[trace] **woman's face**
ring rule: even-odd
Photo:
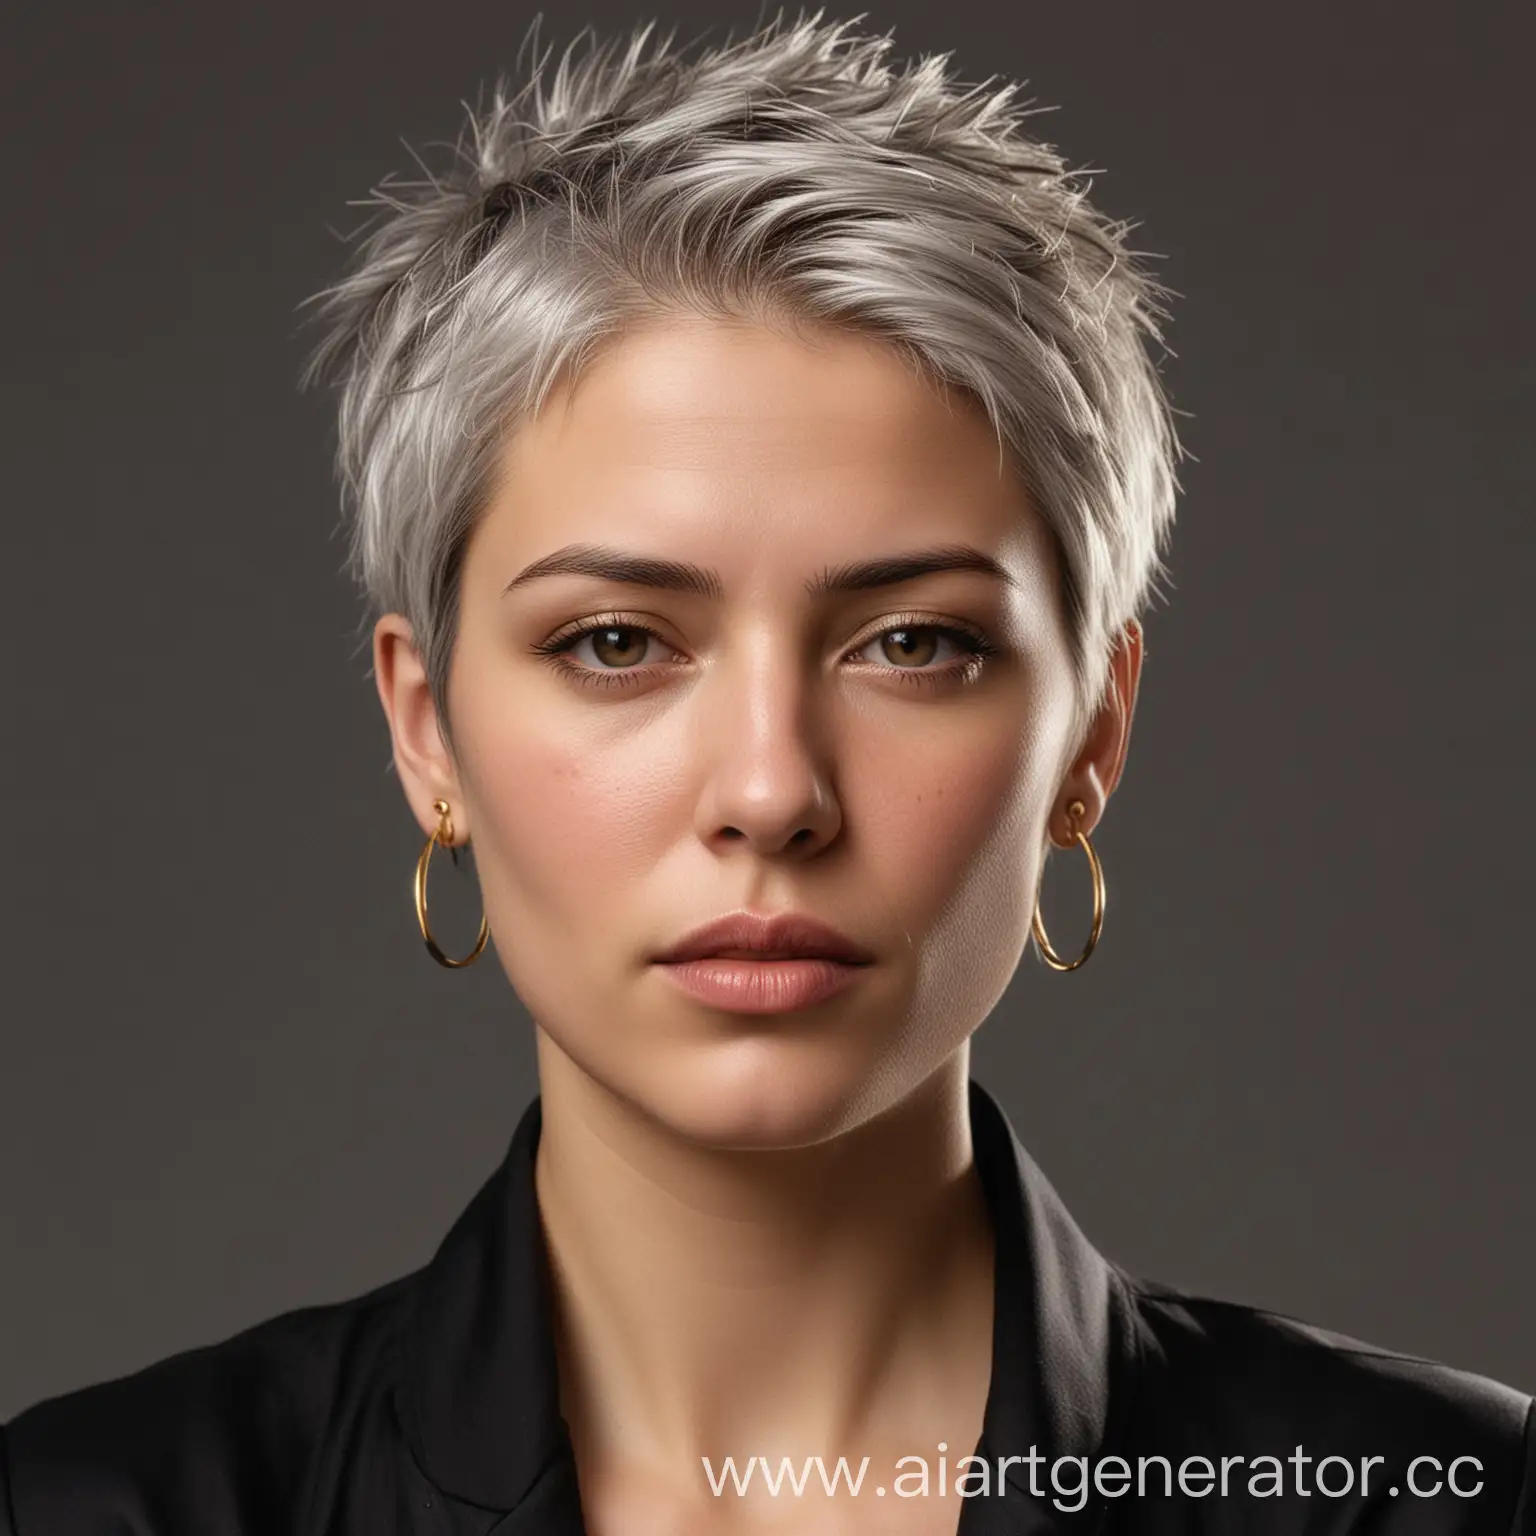
[[[509,979],[552,1046],[597,1084],[694,1141],[734,1147],[802,1146],[848,1129],[898,1102],[957,1052],[999,999],[1023,952],[1047,834],[1064,841],[1066,802],[1081,797],[1092,825],[1120,770],[1140,662],[1139,631],[1118,653],[1107,701],[1077,759],[1071,763],[1072,679],[1053,542],[1001,457],[983,412],[924,381],[882,344],[838,331],[806,334],[681,319],[629,334],[507,440],[500,481],[464,555],[459,628],[447,695],[457,760],[445,752],[403,620],[380,621],[374,658],[403,781],[424,832],[436,825],[433,798],[450,801],[457,840],[472,840],[488,923]],[[748,1015],[683,992],[654,956],[705,921],[740,910],[807,913],[853,937],[873,957],[835,997],[788,1010]],[[683,587],[641,566],[640,579],[530,569],[574,545],[698,568],[704,577]],[[941,569],[891,582],[837,580],[862,566],[964,547],[996,567]]]

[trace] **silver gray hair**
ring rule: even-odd
[[[302,383],[329,376],[340,387],[337,470],[350,529],[350,565],[376,613],[401,612],[411,624],[450,747],[446,700],[464,545],[490,493],[503,435],[630,325],[669,312],[843,326],[885,340],[931,378],[978,401],[1058,546],[1082,733],[1101,690],[1116,634],[1149,600],[1166,572],[1162,552],[1173,521],[1179,446],[1154,358],[1166,293],[1124,243],[1129,226],[1107,220],[1087,200],[1087,185],[1051,147],[1025,134],[1017,83],[959,84],[944,54],[891,64],[892,39],[813,12],[691,54],[645,23],[624,42],[580,34],[553,66],[545,49],[518,90],[499,77],[488,110],[471,110],[447,171],[373,188],[375,216],[343,278],[309,300],[325,329]]]

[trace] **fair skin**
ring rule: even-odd
[[[963,1457],[979,1436],[991,1370],[992,1244],[972,1158],[966,1099],[970,1036],[999,1000],[1021,958],[1048,842],[1069,846],[1066,806],[1081,799],[1090,834],[1121,776],[1140,676],[1141,630],[1126,626],[1086,737],[1072,754],[1073,688],[1054,546],[974,404],[939,391],[878,342],[848,334],[676,318],[630,332],[507,437],[498,481],[467,548],[447,706],[455,745],[448,751],[407,622],[387,614],[374,631],[374,666],[403,788],[424,835],[447,799],[457,842],[473,841],[487,919],[505,971],[535,1022],[544,1119],[535,1180],[556,1282],[562,1410],[571,1426],[588,1529],[600,1536],[726,1532],[954,1532],[962,1500],[711,1496],[699,1458],[871,1456],[871,1483],[904,1455]],[[742,1016],[680,994],[649,958],[706,919],[742,909],[807,911],[865,943],[876,957],[848,991],[798,1011]],[[696,593],[567,572],[507,585],[540,558],[576,542],[710,568],[719,589]],[[942,545],[979,549],[1004,571],[946,570],[852,591],[807,592],[826,570]],[[558,667],[533,647],[597,619]],[[964,649],[971,630],[997,649],[976,665]],[[1075,954],[1079,936],[1052,932],[1058,950]]]

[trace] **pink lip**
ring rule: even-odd
[[[869,964],[874,958],[869,950],[837,930],[808,915],[790,912],[770,915],[741,910],[713,920],[691,931],[680,941],[654,957],[658,964],[677,964],[711,958],[737,958],[754,962],[818,960],[839,962],[845,965]]]
[[[828,959],[736,959],[718,957],[660,964],[660,971],[687,994],[709,1005],[740,1013],[767,1014],[807,1007],[836,995],[861,974],[865,966]]]
[[[764,914],[741,910],[704,924],[654,958],[663,975],[689,995],[709,1005],[740,1013],[765,1014],[807,1007],[830,998],[851,984],[875,958],[869,949],[809,915],[796,913]]]

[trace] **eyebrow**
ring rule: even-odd
[[[531,563],[504,588],[503,594],[539,579],[559,575],[584,575],[604,580],[716,598],[723,594],[723,584],[717,572],[690,562],[648,556],[610,546],[576,542]],[[805,583],[807,594],[813,598],[868,590],[898,584],[931,574],[955,571],[977,571],[1016,586],[1015,577],[997,559],[972,545],[946,544],[829,567]]]

